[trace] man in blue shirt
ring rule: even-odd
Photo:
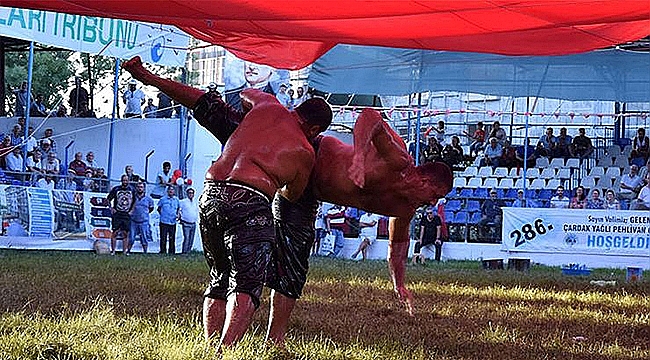
[[[130,246],[132,247],[138,235],[144,252],[147,253],[148,245],[149,242],[153,241],[150,226],[150,222],[149,213],[153,212],[154,206],[153,199],[145,193],[145,186],[144,182],[138,182],[136,186],[136,192],[135,203],[131,218],[131,229],[130,233],[131,237]]]
[[[158,202],[158,206],[157,210],[160,215],[160,253],[163,254],[168,252],[170,254],[175,254],[175,243],[176,223],[179,217],[179,210],[180,206],[178,198],[175,195],[175,190],[173,186],[168,186],[167,191],[167,195],[161,198]],[[169,249],[167,252],[167,241],[169,241]]]

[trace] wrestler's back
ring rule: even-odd
[[[293,117],[297,117],[296,113],[291,113],[280,105],[271,102],[257,105],[249,112],[227,142],[219,159],[207,170],[206,179],[221,180],[234,180],[242,182],[254,187],[268,195],[272,198],[277,189],[292,182],[299,172],[310,172],[313,164],[314,152],[297,122]]]

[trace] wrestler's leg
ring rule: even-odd
[[[233,293],[228,298],[226,305],[226,313],[223,332],[221,338],[219,347],[229,347],[239,342],[247,330],[251,323],[256,308],[250,295],[245,293]]]
[[[296,299],[290,298],[272,289],[271,310],[269,317],[269,323],[267,331],[266,340],[280,347],[284,346],[285,337],[288,326],[291,313],[296,303]]]
[[[225,321],[226,307],[226,301],[219,299],[214,299],[205,297],[203,307],[203,313],[204,335],[206,340],[213,341],[220,338],[220,336]]]

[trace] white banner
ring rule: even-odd
[[[141,57],[143,62],[169,66],[185,66],[186,52],[191,36],[172,26],[116,19],[111,19],[16,8],[0,7],[0,32],[2,36],[21,39],[59,47],[85,53],[98,54],[124,59],[129,59],[137,55]]]
[[[525,208],[503,208],[503,224],[502,231],[503,245],[506,251],[551,252],[577,254],[618,255],[650,256],[650,211],[598,210]]]

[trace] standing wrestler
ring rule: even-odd
[[[360,147],[365,146],[382,150],[360,149],[359,153],[368,155],[357,159],[356,170],[360,167],[369,171],[368,176],[363,176],[364,188],[360,188],[347,177],[332,179],[335,183],[328,185],[323,183],[326,179],[314,181],[313,175],[310,183],[314,185],[323,198],[337,199],[336,203],[354,206],[362,209],[399,216],[404,219],[391,219],[389,263],[395,291],[412,312],[411,296],[404,284],[405,261],[409,243],[408,224],[417,206],[434,200],[446,194],[451,187],[451,173],[445,165],[437,164],[416,168],[405,150],[403,141],[388,126],[378,126],[372,131],[373,137],[359,136],[359,141],[366,139]],[[313,224],[318,205],[312,187],[308,186],[299,202],[292,203],[279,196],[274,198],[274,215],[281,220],[278,227],[279,253],[293,256],[284,256],[288,263],[282,264],[284,271],[280,280],[268,281],[274,292],[268,337],[276,343],[282,344],[291,309],[304,284],[310,247],[314,236]],[[136,78],[147,84],[155,86],[167,93],[184,105],[194,109],[194,117],[221,142],[225,143],[241,121],[243,114],[230,108],[218,97],[211,97],[200,90],[155,76],[143,68],[138,58],[134,58],[123,65]],[[322,167],[320,174],[336,167],[342,167],[342,175],[347,174],[348,168],[327,160],[339,156],[349,156],[344,165],[351,166],[355,149],[331,137],[318,137],[311,143],[316,147],[327,142],[326,153],[317,149],[317,161]],[[400,181],[396,183],[377,184],[377,179],[382,176],[382,172],[390,172]],[[362,121],[365,129],[383,123],[380,117],[365,115],[370,119]],[[379,194],[374,191],[380,192],[381,199],[388,197],[398,201],[393,209],[387,209],[380,199],[371,199]],[[293,286],[292,292],[280,288],[277,283]],[[367,161],[377,162],[377,171],[373,171],[373,165]],[[362,195],[357,200],[344,197]],[[408,186],[416,186],[412,191],[405,191]],[[378,154],[388,154],[385,159]],[[392,147],[398,147],[393,151],[387,151]],[[324,194],[332,191],[340,194]],[[386,163],[399,161],[391,165]],[[400,194],[392,194],[393,190]]]

